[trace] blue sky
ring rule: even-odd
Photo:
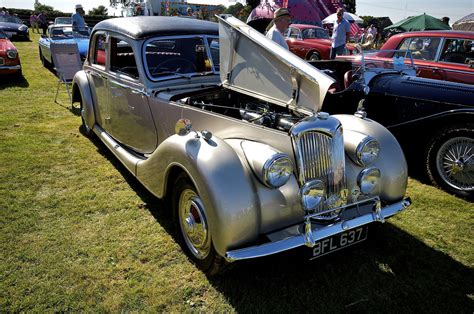
[[[378,17],[383,16],[389,16],[394,23],[408,16],[417,15],[424,13],[440,18],[444,16],[450,17],[452,23],[466,15],[474,12],[474,0],[378,0],[356,0],[356,14],[361,15],[370,15]],[[72,12],[75,4],[80,3],[85,7],[86,12],[91,9],[100,5],[109,6],[109,0],[40,0],[41,3],[53,6],[56,9],[65,12]],[[0,0],[0,6],[33,9],[34,0]],[[188,2],[195,3],[218,4],[230,5],[235,4],[235,0],[188,0]],[[113,13],[113,8],[108,10]]]

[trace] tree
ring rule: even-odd
[[[250,6],[251,10],[252,10],[257,7],[260,3],[260,0],[246,0],[247,7],[248,6]]]
[[[54,11],[54,8],[51,6],[46,5],[39,3],[41,2],[36,2],[34,5],[34,10],[37,12],[45,12],[50,13]]]
[[[108,15],[108,10],[105,6],[101,5],[96,8],[91,9],[93,10],[88,11],[88,15],[93,16],[104,16]]]

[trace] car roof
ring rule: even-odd
[[[425,31],[419,31],[407,32],[395,35],[401,37],[411,37],[422,36],[443,37],[470,38],[474,39],[474,32],[468,31],[445,30],[444,30],[429,30]]]
[[[315,28],[324,29],[324,28],[319,26],[307,24],[291,24],[290,27],[293,27],[302,29],[311,28]]]
[[[213,22],[190,18],[161,16],[141,16],[137,17],[112,18],[99,22],[94,28],[93,32],[100,31],[114,31],[136,39],[145,38],[158,35],[162,36],[175,35],[190,35],[197,34],[218,35],[218,24]]]

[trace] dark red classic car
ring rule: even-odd
[[[4,32],[0,30],[0,75],[7,74],[11,74],[21,78],[21,74],[22,76],[20,60],[18,52],[16,48],[8,38]]]
[[[323,28],[314,25],[296,24],[292,24],[285,32],[285,38],[291,52],[306,60],[316,60],[329,59],[332,40],[331,40],[327,30]],[[354,47],[348,45],[348,54],[352,54],[354,50]]]
[[[382,46],[381,50],[410,50],[414,59],[414,63],[417,68],[417,76],[422,77],[463,83],[468,84],[474,84],[474,32],[454,31],[424,31],[420,32],[409,32],[403,33],[390,37],[386,43]]]

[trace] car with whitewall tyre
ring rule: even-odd
[[[81,115],[85,130],[93,132],[139,181],[154,195],[167,200],[175,222],[182,248],[198,267],[209,274],[216,274],[226,265],[235,261],[274,254],[307,245],[310,257],[317,257],[365,240],[368,224],[381,222],[407,208],[412,202],[405,195],[407,183],[407,165],[399,144],[389,131],[376,122],[359,115],[330,115],[321,111],[321,105],[333,79],[269,40],[232,16],[218,16],[219,23],[175,17],[153,17],[144,16],[104,20],[93,28],[88,54],[82,71],[76,74],[73,85],[73,102],[81,102]]]

